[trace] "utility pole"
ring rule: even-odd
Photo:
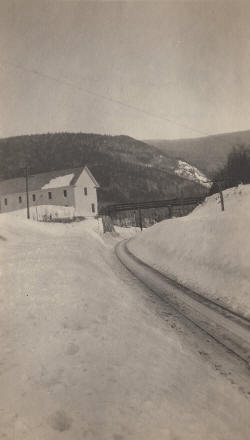
[[[221,206],[221,210],[224,211],[225,209],[224,202],[224,198],[222,188],[221,182],[217,182],[217,185],[219,192]]]
[[[26,194],[27,210],[27,219],[30,219],[30,215],[29,202],[29,193],[28,178],[28,167],[26,167]]]
[[[221,182],[224,182],[221,180],[216,180],[212,181],[213,180],[207,182],[215,183],[217,187],[220,198],[221,210],[223,211],[225,210],[224,199],[222,187]]]
[[[139,215],[139,225],[142,232],[143,227],[142,222],[142,220],[141,209],[139,207],[138,211]]]
[[[225,210],[224,205],[224,199],[222,189],[221,191],[221,188],[219,192],[220,196],[221,210],[224,211]]]

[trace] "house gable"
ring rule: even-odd
[[[87,169],[86,165],[78,177],[73,184],[77,187],[90,187],[99,188],[99,185],[94,177],[88,168]]]

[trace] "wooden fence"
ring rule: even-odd
[[[165,218],[171,218],[174,216],[178,217],[181,216],[186,215],[194,209],[199,204],[203,203],[205,196],[203,197],[174,199],[140,202],[136,202],[117,204],[113,204],[102,208],[99,213],[103,219],[104,232],[110,228],[110,223],[122,226],[139,226],[141,230],[145,227],[152,225],[152,224]],[[165,208],[161,219],[160,208]],[[108,228],[105,227],[107,223]]]

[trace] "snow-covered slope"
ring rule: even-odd
[[[153,160],[146,166],[151,167],[155,167],[161,169],[165,169],[171,173],[179,176],[202,185],[208,188],[212,185],[208,177],[196,167],[182,160],[180,160],[170,157],[163,155],[159,154],[154,156]]]
[[[195,167],[184,161],[178,159],[177,164],[177,168],[175,168],[175,173],[181,177],[183,177],[201,184],[202,185],[206,187],[211,187],[211,183],[207,177],[200,171]]]
[[[218,195],[214,195],[206,199],[205,203],[197,208],[189,215],[185,217],[163,221],[139,234],[129,244],[130,250],[141,259],[193,289],[213,299],[246,316],[250,317],[250,273],[249,269],[250,257],[250,185],[241,186],[224,191],[225,205],[225,212],[221,211]]]

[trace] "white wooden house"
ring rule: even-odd
[[[85,167],[64,170],[60,170],[32,175],[28,176],[28,189],[30,212],[31,218],[41,220],[46,217],[52,218],[59,217],[76,217],[81,216],[85,217],[94,216],[98,214],[97,193],[97,189],[99,185],[86,165]],[[0,181],[0,213],[6,213],[11,212],[26,215],[27,200],[26,185],[26,180],[24,176],[19,178],[11,179]]]

